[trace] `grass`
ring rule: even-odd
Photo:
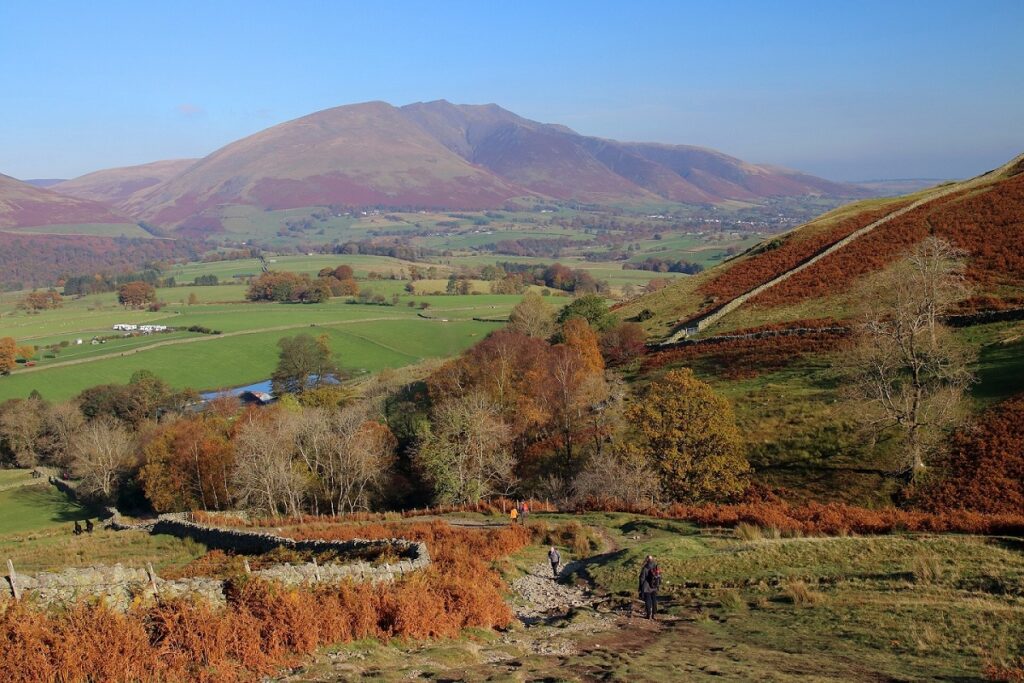
[[[68,531],[75,520],[81,520],[96,516],[94,512],[70,500],[66,496],[44,481],[36,485],[23,486],[0,491],[0,536],[45,529],[58,526],[66,527]]]
[[[337,363],[358,375],[411,364],[423,359],[452,356],[479,340],[500,324],[468,321],[441,322],[408,317],[396,320],[360,320],[343,325],[295,323],[289,329],[249,333],[231,337],[201,336],[191,343],[154,348],[129,355],[94,360],[86,363],[14,374],[0,378],[0,400],[26,396],[35,388],[49,400],[66,400],[84,389],[101,383],[126,382],[136,370],[148,369],[178,388],[190,387],[199,390],[227,388],[262,381],[268,378],[277,362],[277,340],[302,333],[326,334]],[[392,309],[371,308],[386,315]]]
[[[80,235],[112,237],[150,238],[154,236],[133,223],[120,223],[116,224],[66,224],[24,227],[7,231],[17,234],[23,233],[59,235]]]
[[[165,535],[151,535],[142,531],[108,531],[98,525],[93,533],[74,536],[66,526],[52,527],[31,532],[0,534],[0,560],[12,559],[18,572],[58,571],[67,567],[82,567],[100,564],[111,565],[119,563],[129,566],[142,567],[151,562],[158,573],[166,569],[182,567],[206,553],[206,547],[193,541]]]

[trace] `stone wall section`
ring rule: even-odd
[[[367,548],[389,546],[397,552],[399,561],[376,566],[366,562],[282,564],[250,572],[252,576],[292,587],[353,581],[358,582],[390,582],[427,567],[431,562],[426,544],[405,539],[295,540],[266,532],[243,529],[214,527],[194,522],[187,513],[165,514],[154,519],[130,524],[113,508],[107,508],[111,515],[103,524],[115,530],[137,530],[191,539],[209,547],[245,555],[261,554],[279,548],[318,553],[332,552],[344,555]],[[28,575],[15,572],[15,577],[6,576],[0,595],[0,602],[13,599],[15,582],[22,597],[48,605],[68,604],[78,599],[100,599],[116,609],[125,609],[136,602],[175,597],[192,597],[202,599],[216,605],[224,604],[225,581],[206,577],[166,580],[144,569],[119,565],[99,566]]]

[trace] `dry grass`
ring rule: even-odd
[[[739,612],[747,610],[747,604],[737,589],[727,589],[721,592],[719,599],[722,609],[732,612]]]
[[[784,597],[794,605],[802,607],[819,605],[826,599],[823,593],[813,590],[803,580],[793,580],[785,584],[784,591]]]
[[[765,537],[760,527],[745,522],[737,525],[734,530],[736,536],[740,539],[751,542],[763,540]]]

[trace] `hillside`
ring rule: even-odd
[[[705,329],[712,332],[819,317],[844,317],[850,314],[852,293],[859,282],[888,266],[929,233],[940,235],[968,253],[968,276],[977,295],[1019,294],[1024,283],[1024,157],[1019,157],[1000,168],[968,181],[947,184],[902,197],[870,200],[844,206],[790,232],[772,238],[701,275],[679,281],[661,291],[635,299],[620,309],[625,317],[635,316],[646,310],[653,314],[643,322],[653,336],[660,339],[693,325],[709,314],[722,316]]]
[[[51,186],[53,190],[62,194],[112,205],[116,205],[129,199],[140,191],[167,180],[182,172],[194,163],[196,159],[174,159],[154,162],[140,165],[100,170],[73,179],[56,182]]]
[[[754,165],[715,151],[694,146],[626,143],[580,135],[563,126],[540,123],[526,119],[495,105],[456,105],[443,100],[404,106],[402,111],[452,151],[538,193],[558,198],[598,202],[634,200],[665,201],[692,203],[717,203],[729,200],[756,201],[765,197],[811,195],[866,196],[866,190],[829,181],[781,168]]]
[[[332,204],[481,208],[497,206],[526,192],[455,155],[387,103],[373,102],[326,110],[276,126],[226,146],[192,165],[188,170],[128,200],[122,205],[136,216],[161,226],[179,226],[187,232],[200,233],[215,231],[221,226],[218,208],[224,205],[253,205],[269,210]]]
[[[131,227],[132,221],[109,207],[96,202],[67,196],[20,181],[0,173],[0,230],[12,230],[50,226],[103,226],[122,225]],[[83,232],[90,232],[87,227]]]
[[[712,204],[730,201],[757,202],[770,197],[859,197],[868,194],[863,188],[831,182],[789,170],[751,164],[715,151],[695,147],[614,142],[580,135],[565,127],[528,120],[496,105],[456,105],[442,100],[397,108],[381,101],[332,108],[281,124],[235,142],[184,168],[187,162],[167,162],[99,172],[58,185],[56,189],[73,195],[113,202],[134,217],[162,228],[177,228],[195,236],[221,231],[226,207],[242,205],[272,210],[331,205],[461,209],[499,209],[515,198],[581,201],[600,205],[685,203]]]

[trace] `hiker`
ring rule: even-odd
[[[73,534],[77,536],[82,534],[83,530],[79,522],[75,520]]]
[[[643,600],[645,608],[645,618],[654,620],[657,606],[657,593],[660,588],[661,582],[661,571],[654,559],[652,555],[648,555],[640,572],[639,585],[640,598]]]
[[[523,525],[525,525],[528,519],[529,511],[530,513],[528,502],[523,500],[521,507],[520,513]]]
[[[554,546],[551,546],[549,551],[548,556],[552,569],[554,578],[558,579],[560,560],[561,562],[560,554]]]
[[[92,533],[94,529],[94,525],[90,518],[86,520],[86,525],[85,529],[86,533]]]
[[[514,525],[517,523],[518,517],[518,511],[517,507],[513,506],[510,511],[510,516],[511,524]]]

